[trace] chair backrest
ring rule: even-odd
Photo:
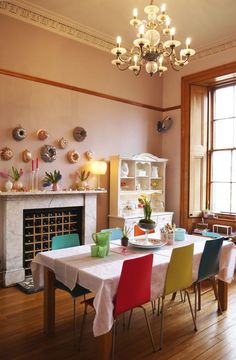
[[[77,234],[67,234],[63,235],[60,235],[52,237],[52,250],[54,250],[71,247],[78,246],[80,245],[79,235]]]
[[[222,246],[224,238],[222,236],[221,238],[209,240],[206,241],[205,244],[200,263],[199,268],[198,277],[197,282],[201,281],[215,275],[219,272],[219,265],[220,253]]]
[[[126,260],[124,261],[119,282],[114,302],[114,317],[136,307],[146,303],[150,301],[151,293],[151,279],[153,258],[153,254],[148,254],[148,255],[137,258]]]
[[[174,248],[172,251],[171,258],[168,266],[165,283],[164,292],[163,294],[164,296],[177,291],[188,287],[192,284],[193,264],[193,254],[194,244],[191,244],[181,247]]]
[[[110,240],[117,240],[122,238],[123,232],[122,234],[122,229],[118,227],[116,228],[104,229],[100,231],[103,232],[108,232],[109,230],[110,234]]]

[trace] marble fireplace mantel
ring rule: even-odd
[[[91,234],[96,231],[97,195],[106,191],[100,191],[62,191],[14,192],[8,192],[0,193],[0,271],[3,276],[3,282],[5,286],[9,286],[25,279],[25,272],[23,266],[23,210],[50,208],[77,207],[83,207],[83,230],[82,243],[92,243]]]

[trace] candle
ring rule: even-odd
[[[161,7],[161,13],[164,14],[165,14],[166,8],[166,4],[162,4]]]
[[[170,31],[171,39],[172,40],[174,40],[174,38],[176,30],[173,26]]]
[[[116,40],[117,46],[117,48],[119,48],[121,44],[121,37],[119,36],[118,35]]]
[[[38,169],[38,158],[36,158],[36,169]]]
[[[34,171],[34,160],[32,160],[32,171]]]
[[[139,9],[135,8],[133,10],[133,17],[136,18],[137,18],[138,14],[138,10]]]
[[[191,44],[191,38],[187,38],[186,41],[186,48],[189,49],[189,45]]]

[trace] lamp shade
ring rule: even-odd
[[[107,163],[104,161],[92,161],[91,166],[91,172],[95,175],[104,175],[106,173],[107,167]]]

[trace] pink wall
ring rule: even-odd
[[[45,170],[60,169],[63,175],[62,187],[69,187],[73,184],[75,171],[87,161],[83,155],[86,150],[94,150],[96,159],[104,158],[109,161],[109,155],[120,154],[131,155],[142,152],[148,152],[161,156],[161,137],[156,130],[156,121],[161,118],[161,114],[155,111],[63,89],[47,85],[15,78],[0,74],[0,148],[8,146],[14,150],[14,156],[12,160],[7,162],[1,161],[0,170],[8,170],[13,165],[24,168],[23,182],[27,187],[29,180],[30,165],[23,163],[21,153],[26,148],[32,152],[34,158],[39,157],[40,147],[44,144],[51,144],[57,146],[57,140],[63,136],[69,140],[68,149],[76,149],[81,155],[81,161],[76,165],[70,165],[66,159],[66,150],[58,149],[58,156],[56,161],[51,164],[40,162],[40,175],[42,179]],[[6,69],[65,83],[156,106],[161,106],[162,98],[162,81],[156,78],[152,80],[144,74],[138,78],[134,77],[132,73],[121,73],[110,65],[111,56],[103,52],[78,43],[7,17],[0,15],[0,32],[8,35],[2,38],[0,53],[0,68]],[[98,204],[98,229],[107,226],[108,204],[108,195],[99,195]],[[28,133],[27,138],[21,142],[14,141],[11,135],[11,130],[19,124],[26,128]],[[82,126],[87,130],[88,136],[83,142],[79,143],[73,139],[72,131],[75,126]],[[50,135],[48,140],[41,142],[36,138],[36,131],[40,128],[46,128]],[[109,174],[102,179],[104,185],[108,188],[109,184]]]
[[[162,143],[162,156],[169,159],[167,177],[167,208],[175,212],[175,221],[178,226],[179,221],[180,199],[180,186],[181,144],[180,140],[181,132],[181,109],[169,112],[165,112],[164,116],[170,116],[174,119],[174,123],[171,129],[167,132],[163,134]],[[181,104],[181,77],[221,65],[235,61],[236,55],[236,49],[235,47],[228,50],[220,52],[219,53],[191,61],[186,67],[179,72],[170,71],[165,74],[163,85],[163,108],[176,106]]]

